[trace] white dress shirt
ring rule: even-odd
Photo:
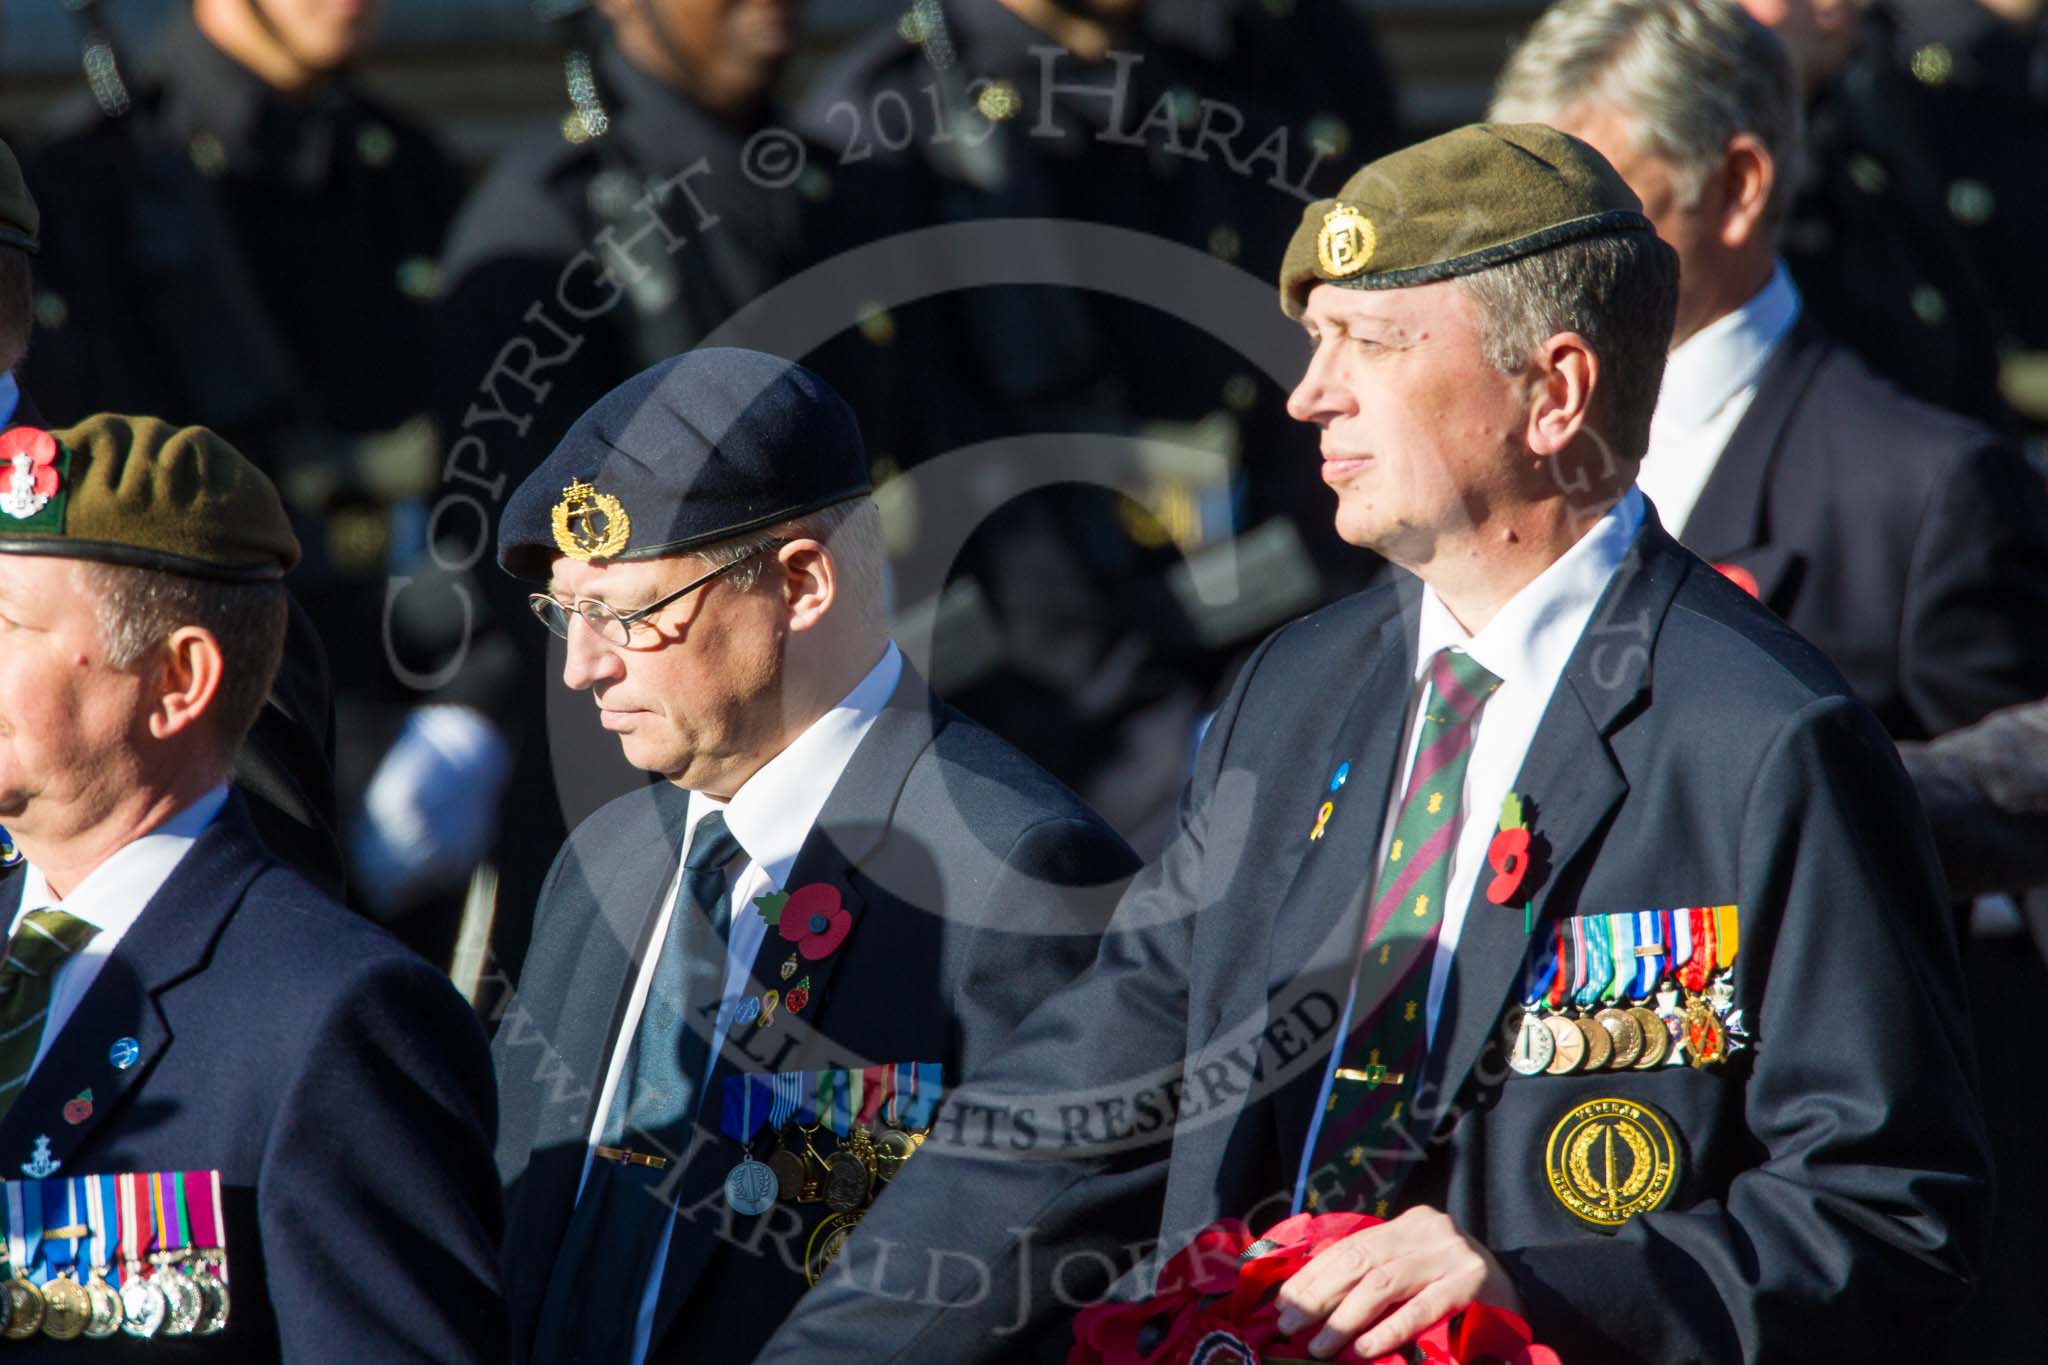
[[[833,787],[900,682],[905,660],[892,641],[879,661],[849,694],[753,775],[726,803],[694,791],[689,796],[684,847],[630,996],[588,1138],[592,1149],[602,1140],[623,1065],[636,1034],[698,822],[708,813],[721,810],[745,857],[733,877],[723,1007],[716,1020],[704,1084],[708,1085],[768,926],[760,915],[746,912],[757,897],[786,889],[795,861]],[[672,1210],[637,1310],[631,1365],[646,1361],[673,1225]],[[716,1121],[710,1107],[718,1098],[707,1093],[699,1121]],[[586,1181],[595,1152],[586,1152],[583,1177]]]
[[[9,927],[9,940],[28,912],[48,908],[60,909],[99,928],[93,939],[55,968],[47,1012],[30,1076],[48,1050],[123,937],[178,866],[194,841],[212,824],[227,800],[228,788],[216,786],[154,830],[115,851],[60,901],[52,896],[44,874],[31,863],[26,867],[21,897]]]
[[[1425,1009],[1426,1035],[1432,1046],[1462,927],[1498,823],[1502,801],[1509,794],[1567,662],[1646,516],[1642,493],[1632,488],[1582,539],[1507,602],[1477,635],[1468,634],[1427,585],[1420,604],[1415,668],[1406,702],[1403,761],[1388,802],[1372,874],[1383,868],[1399,810],[1398,793],[1404,790],[1419,746],[1421,713],[1432,658],[1441,648],[1461,649],[1502,681],[1477,713],[1462,791],[1461,827],[1451,854],[1442,921],[1433,959]],[[1301,1210],[1309,1166],[1344,1040],[1350,1034],[1352,1001],[1348,1000],[1315,1107],[1295,1190],[1294,1210]]]
[[[1801,300],[1782,262],[1764,288],[1738,310],[1714,321],[1670,352],[1651,425],[1647,453],[1638,474],[1638,486],[1656,508],[1663,526],[1675,537],[1679,536],[1736,428],[1753,401],[1761,372],[1800,314]]]

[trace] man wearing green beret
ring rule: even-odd
[[[0,974],[0,1164],[8,1175],[9,1337],[187,1336],[195,1358],[247,1361],[382,1360],[503,1361],[504,1332],[495,1265],[500,1214],[489,1145],[494,1092],[476,1017],[442,976],[279,862],[260,841],[245,799],[229,787],[237,753],[270,688],[284,645],[288,609],[282,580],[300,554],[274,486],[210,431],[106,414],[58,431],[18,425],[0,434],[0,813],[8,834],[0,891],[11,932]],[[39,1240],[33,1228],[80,1230]]]
[[[763,1360],[874,1359],[1008,1360],[1020,1333],[1073,1314],[1092,1277],[1136,1247],[1171,1255],[1219,1216],[1261,1233],[1292,1213],[1366,1215],[1280,1287],[1265,1358],[1382,1358],[1475,1303],[1519,1312],[1571,1364],[1895,1356],[1962,1299],[1984,1222],[1987,1166],[1952,930],[1925,821],[1884,732],[1817,652],[1663,530],[1634,483],[1673,325],[1677,263],[1615,171],[1586,144],[1539,125],[1476,125],[1392,153],[1307,209],[1280,270],[1281,305],[1311,342],[1291,413],[1318,428],[1339,533],[1401,569],[1385,582],[1276,632],[1245,666],[1207,733],[1173,845],[1132,887],[1090,974],[1043,1003],[953,1103],[926,1153],[867,1219]],[[1211,1302],[1169,1283],[1184,1311],[1092,1318],[1076,1360],[1163,1358]]]

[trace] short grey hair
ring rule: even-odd
[[[1561,332],[1577,333],[1589,344],[1600,364],[1590,420],[1618,458],[1638,462],[1645,451],[1675,321],[1678,280],[1677,252],[1646,230],[1584,239],[1458,278],[1456,282],[1477,307],[1482,351],[1487,362],[1506,375],[1521,372],[1542,342]]]
[[[1581,106],[1613,108],[1632,117],[1636,150],[1669,163],[1683,208],[1694,206],[1732,138],[1743,131],[1757,137],[1772,158],[1776,172],[1764,219],[1772,227],[1782,220],[1800,177],[1803,134],[1797,73],[1782,40],[1731,0],[1560,0],[1541,15],[1510,58],[1498,82],[1488,117],[1501,122],[1549,122]]]
[[[282,583],[232,583],[203,580],[146,568],[81,561],[77,563],[79,589],[92,601],[98,641],[112,667],[125,670],[135,666],[180,627],[201,626],[214,637],[223,655],[223,676],[210,710],[215,730],[215,760],[221,776],[231,770],[240,747],[261,712],[281,664],[288,619],[287,597]]]
[[[691,551],[714,569],[759,555],[771,547],[796,539],[815,539],[827,546],[837,575],[839,602],[855,611],[876,635],[886,632],[886,548],[879,510],[871,495],[864,494],[763,530]],[[762,560],[754,558],[727,577],[738,591],[751,591],[763,578]]]

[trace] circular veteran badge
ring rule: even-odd
[[[1598,1230],[1612,1232],[1638,1214],[1658,1209],[1668,1202],[1676,1187],[1681,1164],[1672,1126],[1664,1116],[1649,1106],[1617,1098],[1598,1098],[1577,1105],[1562,1117],[1550,1133],[1545,1152],[1545,1173],[1552,1192],[1569,1213]]]

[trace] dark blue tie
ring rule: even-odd
[[[742,851],[720,812],[700,818],[690,843],[681,882],[641,1016],[604,1124],[602,1145],[674,1161],[688,1154],[709,1067],[711,1034],[723,985],[731,914],[728,867]],[[676,1190],[675,1171],[595,1157],[564,1238],[536,1331],[532,1365],[622,1365],[630,1359],[635,1324],[654,1258],[671,1211],[666,1192]]]

